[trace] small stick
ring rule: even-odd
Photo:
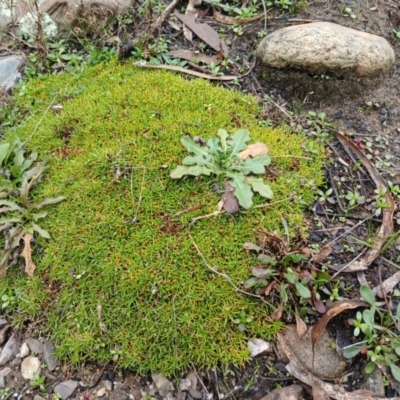
[[[343,271],[351,264],[359,258],[366,252],[367,248],[364,248],[357,256],[343,267],[333,275],[331,279],[333,279],[339,274]]]
[[[184,214],[190,212],[200,209],[204,207],[204,205],[195,205],[197,206],[193,206],[181,211],[180,211],[173,215],[173,217],[179,216]]]
[[[154,31],[158,31],[160,28],[165,19],[169,16],[174,9],[176,7],[180,0],[172,0],[172,1],[164,10],[160,15],[152,26],[152,28]]]
[[[189,237],[191,238],[193,244],[202,260],[206,267],[216,274],[217,275],[222,277],[227,280],[232,287],[238,292],[248,296],[257,298],[274,309],[276,309],[273,305],[266,301],[262,296],[253,294],[245,291],[236,286],[232,281],[232,279],[226,274],[220,272],[215,269],[216,268],[211,267],[198,247],[192,236],[189,233]]]

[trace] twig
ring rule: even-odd
[[[387,298],[385,289],[384,288],[382,280],[381,271],[382,266],[380,264],[378,271],[379,282],[382,295],[384,299],[387,309],[388,313],[389,313],[393,323],[397,330],[400,332],[400,328],[392,314]]]
[[[160,15],[152,26],[153,31],[158,31],[160,28],[165,19],[169,16],[174,9],[176,7],[180,0],[172,0],[172,1],[164,10]]]
[[[266,95],[265,94],[265,98],[269,99],[267,100],[269,101],[274,105],[283,113],[292,121],[293,119],[281,106],[272,100],[270,96]]]
[[[119,180],[121,176],[125,174],[125,172],[126,172],[130,169],[132,168],[130,167],[125,167],[121,172],[116,174],[115,176],[107,186],[108,187],[112,185],[114,183]]]
[[[193,206],[186,209],[178,212],[173,215],[173,217],[179,216],[184,214],[187,213],[203,208],[206,205],[195,205],[197,206]]]
[[[337,201],[339,207],[342,212],[345,213],[345,211],[342,204],[337,188],[336,184],[332,176],[331,170],[328,167],[328,172],[332,188],[335,194]]]
[[[190,229],[194,224],[195,222],[202,219],[211,217],[220,215],[221,214],[225,214],[225,211],[215,211],[212,213],[208,214],[197,217],[192,217],[189,226]]]
[[[33,136],[37,130],[39,126],[49,110],[51,108],[57,97],[57,95],[55,95],[52,100],[51,102],[38,122],[35,127],[33,131],[30,136],[28,136],[24,142],[23,142],[21,147],[25,145],[28,141],[32,139]]]
[[[272,158],[282,158],[286,157],[300,159],[313,160],[313,158],[301,156],[285,155],[282,155],[278,156],[269,156]]]
[[[364,248],[358,255],[343,267],[338,271],[331,277],[331,281],[333,279],[339,274],[343,271],[350,265],[356,261],[358,259],[366,252],[367,248]]]
[[[285,199],[284,199],[274,202],[270,203],[266,203],[261,205],[254,206],[252,207],[253,209],[258,208],[262,208],[274,205],[280,203],[290,200],[294,199],[292,198],[294,197],[289,197]]]
[[[232,287],[238,292],[248,296],[260,299],[261,301],[271,307],[275,310],[277,308],[265,300],[262,296],[250,293],[243,290],[238,287],[233,283],[231,278],[226,274],[218,271],[209,264],[202,253],[201,252],[193,238],[189,233],[189,236],[191,239],[194,246],[203,262],[207,268],[217,275],[222,277],[227,280]]]
[[[145,175],[146,174],[146,170],[144,167],[143,172],[143,173],[141,185],[138,202],[137,204],[136,211],[134,216],[133,221],[137,221],[137,217],[140,206],[142,199],[143,188]],[[133,201],[133,174],[131,174],[130,191],[131,189],[132,203]]]

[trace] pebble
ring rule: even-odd
[[[5,346],[3,348],[0,354],[0,366],[2,366],[15,357],[16,353],[17,354],[21,344],[20,336],[17,334],[13,334],[7,342]]]
[[[261,400],[300,400],[304,398],[303,396],[304,392],[302,386],[298,385],[292,385],[286,387],[272,390],[268,395],[264,396]]]
[[[191,381],[188,379],[182,379],[179,384],[179,389],[182,391],[189,391],[191,388]]]
[[[19,356],[20,358],[24,358],[26,357],[30,354],[30,350],[26,342],[24,342],[21,347],[19,352]]]
[[[51,372],[55,370],[55,369],[58,365],[58,361],[54,355],[55,347],[53,343],[47,340],[44,344],[43,349],[43,353],[44,353],[43,357],[47,367],[48,371]]]
[[[69,380],[61,383],[57,385],[54,389],[54,393],[58,393],[61,397],[64,400],[68,399],[74,392],[79,385],[79,382],[74,380]]]
[[[174,387],[172,383],[166,377],[161,374],[156,373],[152,373],[151,375],[160,395],[164,397],[166,397],[168,393],[174,391]]]
[[[106,390],[104,387],[100,389],[96,392],[96,397],[101,397],[105,395],[106,391]]]
[[[27,338],[26,341],[25,341],[31,352],[38,354],[42,354],[43,352],[43,343],[38,340],[34,338]]]
[[[106,390],[111,391],[113,390],[113,382],[109,380],[105,380],[104,382],[103,380],[103,383],[105,387]]]
[[[262,339],[255,338],[250,340],[247,344],[251,357],[256,357],[256,356],[265,352],[268,352],[272,350],[272,347],[270,343],[265,341]]]
[[[18,56],[14,55],[7,56],[0,56],[0,88],[7,92],[18,82],[21,76],[20,71],[23,66],[25,62],[25,57]]]
[[[0,376],[0,388],[4,388],[6,387],[5,384],[5,378],[4,376]]]
[[[380,114],[382,115],[386,115],[388,113],[387,109],[383,107],[382,109],[381,107]]]
[[[23,361],[21,365],[21,373],[24,379],[28,380],[32,380],[33,379],[35,374],[39,373],[41,364],[39,359],[36,357],[28,357],[23,360]]]

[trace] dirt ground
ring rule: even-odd
[[[308,6],[295,15],[284,14],[279,9],[268,12],[268,33],[293,24],[317,21],[328,21],[385,37],[394,48],[396,55],[396,64],[388,75],[373,79],[362,79],[346,76],[330,77],[326,79],[299,71],[267,69],[258,63],[250,74],[241,80],[241,90],[256,96],[265,107],[265,119],[276,125],[283,121],[293,125],[304,123],[304,114],[311,110],[326,113],[329,120],[334,122],[341,131],[352,133],[362,148],[372,141],[373,157],[390,160],[390,165],[378,169],[382,177],[400,185],[400,40],[394,36],[393,30],[400,30],[400,4],[390,0],[362,0],[343,2],[357,14],[355,20],[342,14],[336,1],[311,1]],[[275,387],[284,387],[297,381],[287,374],[284,366],[275,355],[259,357],[244,367],[238,368],[234,367],[224,371],[203,371],[197,372],[202,383],[197,386],[204,400],[228,398],[258,400]],[[79,369],[65,365],[55,373],[47,376],[46,385],[49,394],[55,385],[68,379],[80,380],[82,388],[71,397],[78,399],[96,398],[101,388],[105,387],[106,391],[102,398],[116,400],[121,399],[160,398],[150,376],[139,377],[132,371],[121,370],[110,364],[104,366],[86,365]],[[254,52],[260,40],[256,35],[264,27],[264,20],[243,25],[244,35],[235,37],[231,32],[226,34],[233,40],[229,58],[235,60],[235,70],[243,66],[246,71],[254,61]],[[338,220],[332,217],[332,213],[343,214],[336,202],[329,211],[317,204],[310,210],[307,219],[311,227],[309,244],[318,243],[333,236],[328,231],[338,226]],[[375,261],[366,273],[367,281],[374,285],[379,283],[378,270],[381,265],[382,280],[390,277],[396,270],[392,265],[385,263],[384,258],[396,264],[398,243],[394,242],[382,256]],[[166,24],[162,35],[180,48],[195,49],[201,42],[196,38],[192,45]],[[29,388],[15,369],[10,389],[30,399],[34,398],[33,394],[39,394],[39,389],[34,389],[28,394]],[[327,187],[331,187],[331,182],[346,175],[340,165],[327,167]],[[350,367],[353,374],[350,387],[357,390],[363,378],[358,366],[356,362]],[[327,151],[348,161],[349,155],[334,139]],[[228,26],[215,21],[210,13],[202,19],[217,30]],[[343,245],[332,257],[337,259],[344,257],[346,261],[351,260],[351,254],[343,254]],[[347,274],[346,278],[348,283],[359,285],[355,274]],[[337,319],[330,327],[333,334],[337,334],[341,321]],[[355,216],[354,221],[368,214],[368,207]],[[396,394],[390,385],[386,389],[387,398]],[[127,36],[133,41],[137,32],[134,28]],[[365,182],[365,191],[370,192],[373,188],[370,182]],[[366,228],[360,225],[360,236],[365,235]],[[377,217],[374,226],[379,227],[381,221]],[[33,333],[28,322],[26,332]],[[41,394],[42,398],[53,398],[46,394]],[[265,101],[265,95],[269,96],[272,102]],[[233,88],[232,84],[224,83],[225,86]],[[325,230],[321,232],[321,222]],[[18,366],[18,361],[11,368]]]

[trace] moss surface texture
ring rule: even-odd
[[[39,323],[44,331],[50,333],[57,346],[58,358],[76,363],[88,360],[107,362],[117,353],[119,365],[132,368],[138,372],[158,371],[172,376],[193,366],[204,368],[218,365],[241,364],[250,358],[246,343],[249,338],[271,339],[282,325],[267,318],[270,310],[257,300],[240,295],[226,280],[209,270],[194,247],[194,241],[210,265],[229,276],[238,287],[247,279],[256,262],[242,247],[243,242],[255,240],[255,230],[261,227],[273,231],[282,231],[281,217],[285,217],[291,231],[302,228],[304,206],[312,202],[313,194],[306,184],[311,180],[321,184],[321,148],[314,143],[314,152],[305,152],[304,147],[310,141],[303,136],[278,129],[262,127],[258,118],[260,109],[252,97],[211,85],[201,80],[189,80],[167,72],[142,70],[129,65],[111,64],[98,66],[75,75],[63,74],[27,83],[18,102],[22,104],[30,103],[31,114],[23,125],[8,132],[28,140],[29,148],[52,158],[45,181],[33,192],[38,199],[63,195],[68,199],[49,209],[49,214],[42,226],[52,234],[52,240],[37,239],[35,260],[37,267],[34,280],[30,280],[15,267],[9,270],[6,280],[0,283],[0,294],[18,288],[18,306],[14,314],[14,322],[20,323],[28,318]],[[269,148],[272,161],[265,178],[275,194],[270,207],[251,209],[234,217],[226,215],[199,220],[188,230],[189,219],[216,211],[220,196],[212,190],[215,178],[171,180],[169,174],[187,154],[179,140],[184,133],[209,139],[221,127],[231,133],[240,128],[250,130],[252,142],[263,141]],[[232,321],[242,311],[253,319],[241,333]],[[108,332],[100,330],[97,305],[102,305],[102,320]],[[175,216],[182,211],[201,204],[203,208]],[[63,104],[62,112],[53,112],[49,106]],[[255,195],[255,206],[266,203],[265,199]],[[125,170],[117,181],[116,172]]]

